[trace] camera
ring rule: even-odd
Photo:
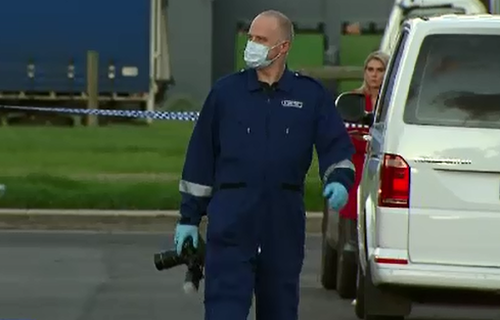
[[[203,271],[205,259],[205,243],[199,234],[198,248],[194,248],[192,237],[189,237],[184,241],[182,250],[180,255],[178,255],[175,249],[154,254],[154,262],[155,266],[158,271],[168,270],[181,265],[186,265],[187,269],[183,288],[185,293],[198,292],[200,282],[203,278]]]

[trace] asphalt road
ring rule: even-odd
[[[160,248],[168,246],[165,235],[140,233],[112,233],[33,231],[0,231],[0,319],[33,320],[107,320],[111,319],[130,320],[144,319],[151,320],[181,319],[188,320],[203,320],[202,295],[184,296],[181,290],[184,269],[180,268],[169,272],[160,272],[155,269],[152,260],[152,254]],[[339,300],[334,293],[323,291],[318,282],[318,267],[320,259],[320,242],[318,237],[308,237],[307,254],[302,280],[301,319],[328,320],[356,320],[349,301]],[[500,310],[460,308],[415,307],[411,319],[473,320],[500,319]]]

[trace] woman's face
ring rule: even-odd
[[[368,62],[368,63],[365,70],[364,78],[366,83],[370,89],[380,89],[382,82],[385,70],[385,68],[383,64],[377,59],[373,59]]]

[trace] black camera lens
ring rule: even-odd
[[[163,270],[169,269],[175,267],[184,263],[183,258],[178,256],[175,250],[170,250],[172,251],[166,251],[154,254],[154,262],[156,269],[160,271]]]
[[[154,254],[154,262],[155,266],[158,271],[161,271],[165,269],[163,253],[158,253]]]

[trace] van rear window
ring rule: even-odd
[[[409,124],[462,127],[493,128],[500,128],[500,35],[473,35],[440,34],[427,36],[423,41],[413,73],[404,113],[404,121]]]

